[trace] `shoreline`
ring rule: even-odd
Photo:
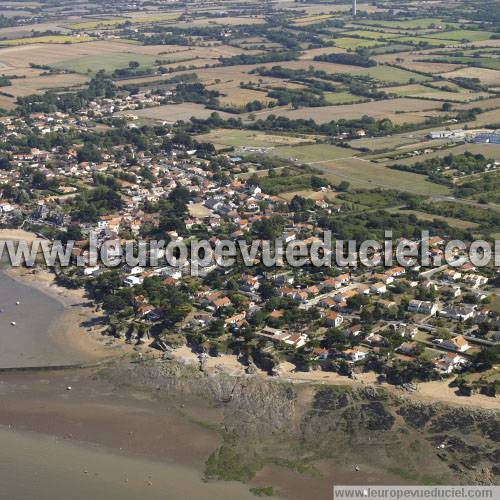
[[[68,497],[73,488],[95,488],[97,495],[87,493],[76,499],[97,498],[109,498],[116,490],[124,500],[132,500],[146,494],[148,498],[186,498],[214,500],[220,497],[252,499],[248,485],[235,482],[204,482],[203,477],[204,463],[210,453],[222,443],[220,435],[195,423],[190,417],[202,412],[214,421],[221,416],[198,401],[156,399],[156,394],[126,389],[118,389],[94,369],[55,371],[48,370],[44,373],[5,373],[0,380],[0,394],[4,403],[0,408],[0,442],[4,453],[0,458],[0,465],[5,461],[5,467],[0,467],[0,480],[6,489],[17,494],[8,498],[51,498],[27,490],[40,480],[48,491],[53,491],[53,484]],[[16,469],[15,477],[24,479],[12,481],[13,473],[8,467]],[[52,457],[47,463],[45,456]]]
[[[103,317],[102,312],[95,311],[95,307],[81,304],[86,301],[83,289],[68,289],[54,283],[55,279],[54,275],[44,270],[35,273],[31,270],[19,268],[11,268],[5,271],[8,276],[53,298],[64,306],[63,314],[51,324],[51,338],[60,343],[71,343],[73,348],[89,357],[87,361],[89,364],[103,362],[131,352],[131,347],[120,340],[116,340],[101,335],[102,328],[94,328],[90,330],[81,326],[81,321],[95,321],[96,317]],[[498,396],[494,398],[479,394],[474,394],[470,397],[458,396],[453,388],[448,388],[449,380],[425,382],[418,383],[415,391],[405,391],[386,383],[381,384],[376,382],[374,373],[359,374],[353,379],[334,373],[317,370],[309,372],[294,372],[292,364],[284,363],[279,366],[283,374],[272,378],[260,370],[251,376],[300,384],[307,383],[313,384],[346,385],[357,387],[373,387],[383,389],[398,397],[424,401],[428,403],[440,403],[455,406],[465,406],[474,408],[500,410],[500,402]],[[244,368],[233,354],[224,354],[218,357],[208,357],[206,363],[206,370],[209,372],[221,370],[230,375],[237,376],[246,376]],[[176,360],[189,365],[199,365],[198,356],[186,345],[173,350],[172,354]],[[157,351],[144,345],[140,347],[140,352],[156,354]],[[41,366],[36,369],[50,368]]]
[[[202,480],[195,468],[143,458],[125,456],[99,446],[92,446],[86,443],[63,441],[52,436],[29,432],[17,432],[0,427],[0,442],[3,448],[10,450],[9,461],[0,473],[4,495],[12,499],[31,498],[52,498],[56,487],[58,495],[78,500],[114,498],[117,494],[122,500],[133,500],[145,496],[149,499],[182,498],[189,498],[193,500],[215,500],[219,498],[240,498],[250,500],[254,497],[243,484],[232,482],[207,483]],[[45,462],[45,455],[50,455],[51,459],[49,466]],[[17,481],[11,480],[14,474]]]
[[[83,289],[71,290],[60,286],[55,283],[55,275],[45,270],[37,270],[22,268],[4,268],[0,271],[7,277],[44,295],[57,302],[62,309],[60,314],[51,320],[46,333],[48,339],[61,350],[61,360],[67,353],[68,361],[57,364],[68,367],[95,363],[111,359],[125,352],[125,346],[108,337],[102,335],[103,327],[100,323],[103,314],[95,310],[94,304],[85,298]],[[50,364],[41,364],[32,367],[37,369],[50,368]]]
[[[132,347],[119,340],[102,335],[103,327],[99,325],[99,319],[104,317],[103,311],[97,311],[94,302],[85,298],[84,288],[69,289],[56,284],[54,274],[46,270],[10,267],[1,270],[9,277],[54,299],[64,307],[60,317],[51,322],[48,334],[53,341],[67,348],[67,346],[85,356],[88,364],[106,361],[131,352]],[[448,387],[449,380],[420,382],[415,391],[405,391],[386,383],[381,384],[376,382],[374,373],[357,374],[355,380],[334,373],[317,370],[309,372],[294,372],[292,364],[284,362],[280,366],[281,375],[271,378],[285,382],[340,385],[381,388],[398,397],[424,401],[428,403],[441,403],[454,406],[462,406],[496,410],[500,409],[499,396],[492,398],[478,393],[468,397],[458,396],[453,388]],[[232,376],[248,376],[235,355],[224,354],[218,357],[207,357],[205,368],[208,372],[221,370]],[[172,350],[173,358],[186,364],[199,365],[198,356],[186,345]],[[0,238],[7,239],[36,238],[35,234],[20,230],[0,230]],[[154,355],[158,352],[147,345],[133,348],[145,353]],[[253,376],[266,379],[269,375],[259,370]],[[90,327],[82,327],[83,322],[95,323]],[[50,366],[40,366],[35,369],[50,369]],[[78,368],[78,363],[68,363]]]
[[[257,377],[261,379],[267,379],[287,383],[300,384],[348,386],[362,388],[371,387],[384,390],[397,397],[416,401],[420,401],[430,404],[442,404],[452,406],[466,407],[487,410],[500,410],[500,397],[490,397],[480,394],[474,394],[468,397],[458,396],[453,388],[447,387],[451,379],[439,381],[419,382],[416,389],[412,391],[404,390],[386,383],[378,383],[374,372],[356,374],[355,380],[337,373],[315,370],[308,372],[293,372],[294,365],[286,362],[279,365],[280,375],[271,377],[260,370],[251,375],[246,374],[243,366],[237,360],[236,356],[229,354],[224,354],[218,357],[207,359],[205,369],[209,374],[220,370],[231,376]],[[172,355],[177,361],[191,366],[199,363],[197,356],[186,345],[172,351]]]

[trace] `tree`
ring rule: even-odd
[[[350,183],[346,181],[341,181],[337,187],[338,190],[344,192],[348,191],[350,187]]]

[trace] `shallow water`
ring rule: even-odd
[[[63,314],[64,306],[56,300],[45,294],[29,286],[18,282],[0,271],[0,368],[39,366],[69,364],[82,360],[69,353],[69,349],[56,342],[51,334],[51,325]],[[15,321],[16,325],[12,327],[11,323]],[[20,304],[16,305],[17,300]]]
[[[218,482],[214,483],[204,483],[198,472],[190,468],[112,454],[97,447],[71,444],[62,440],[36,434],[16,432],[0,428],[0,480],[1,490],[0,497],[12,500],[36,499],[41,500],[93,500],[172,499],[206,500],[219,499],[256,499],[243,484]]]

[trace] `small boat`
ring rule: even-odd
[[[16,326],[16,322],[14,321],[12,321],[11,324],[12,326]]]
[[[20,305],[20,301],[16,301],[16,305]]]

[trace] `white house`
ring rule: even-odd
[[[127,286],[132,287],[136,285],[139,285],[143,283],[143,278],[138,276],[132,275],[128,275],[124,280],[124,284]]]
[[[386,284],[382,283],[383,282],[380,282],[373,284],[370,286],[370,290],[374,293],[379,294],[383,294],[387,292],[387,289]]]
[[[435,315],[438,310],[437,304],[428,301],[412,300],[408,306],[408,311],[421,314],[431,315]]]
[[[343,356],[347,359],[348,362],[356,362],[362,360],[366,357],[367,353],[363,351],[356,347],[356,348],[351,349],[347,349],[342,352]]]

